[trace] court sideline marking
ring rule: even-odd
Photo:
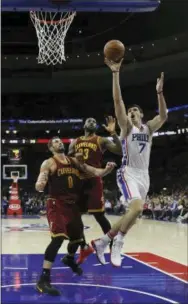
[[[146,266],[158,271],[159,272],[161,272],[171,277],[184,283],[188,284],[188,282],[186,280],[182,279],[181,278],[170,273],[163,270],[164,269],[158,268],[152,265],[147,262],[145,262],[139,259],[140,258],[135,258],[135,255],[136,254],[131,255],[131,253],[127,253],[123,254],[123,255],[129,258]],[[169,262],[176,263],[176,262],[169,260],[168,260]],[[136,255],[137,256],[139,257],[139,253],[138,255]],[[160,263],[158,264],[159,266],[160,267]],[[156,255],[155,255],[156,257],[158,256]]]

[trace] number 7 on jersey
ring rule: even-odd
[[[146,143],[139,143],[139,145],[141,148],[139,152],[141,154],[143,151],[146,145]]]

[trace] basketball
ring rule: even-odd
[[[107,59],[115,62],[119,62],[124,56],[125,52],[125,47],[123,43],[121,41],[117,40],[112,40],[108,42],[107,42],[105,46],[104,47],[104,55]]]

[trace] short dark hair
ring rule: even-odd
[[[50,150],[52,146],[52,141],[57,138],[60,138],[57,136],[52,137],[50,140],[49,139],[47,146],[48,144],[48,149]]]
[[[127,108],[128,111],[129,109],[134,107],[138,108],[141,113],[143,114],[143,112],[142,108],[138,105],[136,104],[132,104],[134,105],[129,105]]]

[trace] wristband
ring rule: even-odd
[[[115,73],[119,73],[119,71],[113,71],[112,73],[114,74]]]
[[[158,92],[157,91],[157,95],[159,95],[164,92],[162,91]]]

